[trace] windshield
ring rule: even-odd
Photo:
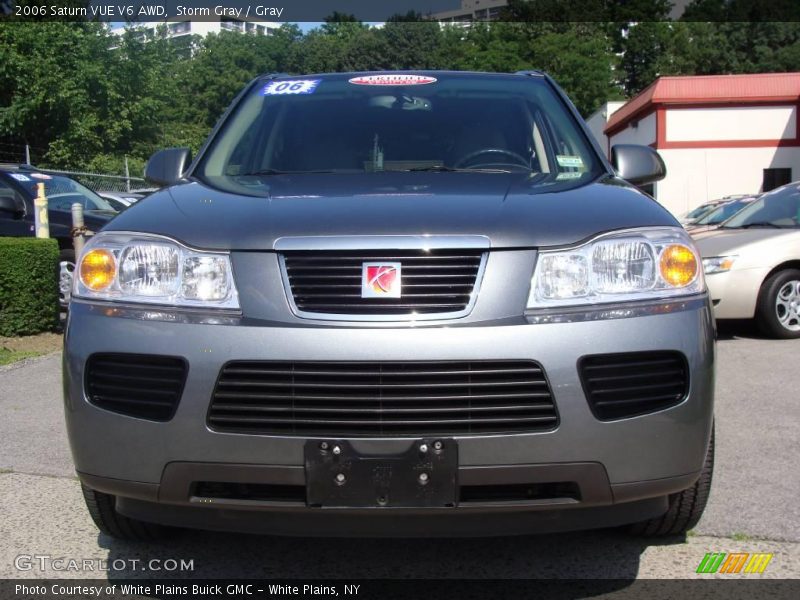
[[[82,205],[85,211],[105,211],[116,212],[114,208],[104,199],[76,181],[66,177],[41,173],[32,173],[26,176],[29,181],[21,182],[28,190],[32,197],[36,197],[38,193],[37,183],[45,184],[45,194],[48,200],[48,208],[52,210],[70,211],[73,203],[78,203]]]
[[[692,210],[686,214],[684,218],[689,221],[693,221],[706,215],[713,211],[716,205],[704,204]]]
[[[743,209],[723,224],[723,228],[730,228],[769,227],[774,228],[800,228],[800,186],[794,183],[766,193]]]
[[[383,171],[452,171],[503,173],[513,172],[545,174],[555,179],[578,179],[599,174],[602,167],[571,114],[543,79],[517,76],[485,76],[434,73],[430,75],[329,75],[322,78],[263,80],[250,92],[216,138],[194,175],[224,186],[227,180],[238,180],[241,185],[252,185],[252,177],[288,173],[371,173]]]
[[[731,217],[741,210],[746,206],[753,201],[753,198],[746,198],[748,199],[735,200],[720,206],[701,218],[693,222],[693,225],[714,225],[719,224]]]

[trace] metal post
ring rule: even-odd
[[[45,184],[40,181],[37,185],[37,196],[34,200],[34,211],[35,229],[36,237],[41,238],[49,238],[48,200],[45,194]]]
[[[131,192],[130,181],[129,168],[127,156],[125,156],[124,159],[125,174],[126,182],[126,188],[127,192]]]
[[[30,147],[27,143],[25,146],[25,157],[26,161],[25,164],[27,165],[31,165],[30,152]]]
[[[83,205],[79,203],[74,203],[71,205],[73,246],[75,253],[76,264],[83,249],[85,241],[84,236],[85,230],[83,210]]]

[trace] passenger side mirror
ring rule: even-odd
[[[666,176],[666,167],[660,155],[652,148],[648,146],[628,144],[618,144],[611,147],[611,164],[621,178],[634,185],[641,185],[661,180]]]
[[[185,146],[180,148],[170,148],[159,151],[152,155],[146,166],[144,175],[146,179],[154,183],[164,186],[172,185],[180,181],[184,172],[185,172],[191,162],[191,150]]]
[[[13,196],[0,195],[0,212],[7,213],[12,213],[12,215],[16,215],[22,212],[21,208]]]

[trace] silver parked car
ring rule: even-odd
[[[795,182],[764,194],[725,222],[717,230],[692,234],[702,254],[709,292],[713,301],[715,314],[718,319],[755,319],[763,332],[771,336],[781,338],[800,338],[800,183]]]
[[[748,196],[724,203],[705,215],[683,226],[693,236],[699,233],[716,229],[724,222],[753,202],[759,196]]]
[[[553,80],[541,73],[489,74],[430,71],[258,77],[236,99],[193,162],[186,148],[159,151],[148,163],[146,177],[166,188],[128,208],[87,244],[80,259],[65,342],[64,379],[66,417],[72,452],[90,513],[101,531],[116,537],[143,538],[163,532],[160,525],[304,535],[432,535],[516,533],[625,525],[644,535],[683,534],[697,523],[707,502],[713,467],[714,326],[699,255],[689,235],[663,207],[633,186],[663,178],[665,166],[653,148],[615,145],[609,165],[576,110]]]

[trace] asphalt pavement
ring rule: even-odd
[[[800,455],[800,369],[796,368],[800,340],[782,341],[761,339],[745,325],[722,329],[719,341],[716,402],[717,454],[712,494],[704,518],[688,537],[655,541],[633,538],[615,530],[532,536],[423,540],[281,538],[202,532],[183,532],[173,540],[150,544],[119,542],[98,534],[85,509],[71,462],[63,421],[60,354],[0,367],[0,477],[0,578],[115,578],[176,576],[210,578],[262,577],[277,578],[603,578],[622,579],[698,577],[694,571],[706,552],[767,552],[775,554],[763,578],[800,578],[800,478],[797,460]],[[55,558],[107,560],[109,564],[126,565],[116,571],[56,571],[49,562]],[[169,559],[192,561],[192,570],[168,573]],[[160,558],[162,571],[148,570],[141,565]],[[19,557],[51,557],[20,561]]]

